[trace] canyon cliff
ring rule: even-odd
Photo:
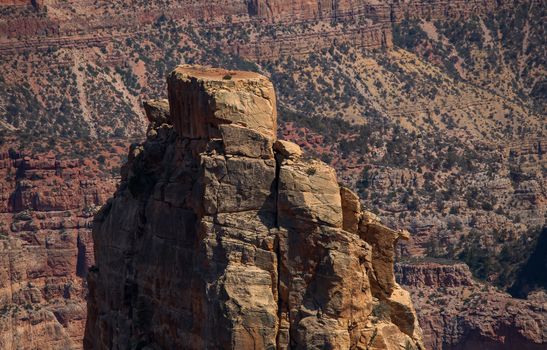
[[[98,171],[89,170],[90,161],[82,162],[76,159],[58,161],[53,153],[38,155],[23,154],[0,146],[0,349],[81,349],[86,317],[86,303],[87,287],[85,279],[88,267],[93,264],[93,246],[91,238],[91,226],[93,214],[105,201],[115,188],[116,182],[112,179],[97,179]],[[17,141],[8,138],[8,145],[16,146]]]
[[[240,0],[227,3],[223,1],[151,1],[144,4],[136,1],[120,4],[102,1],[89,2],[69,1],[0,1],[0,15],[3,7],[10,9],[10,17],[0,18],[0,53],[22,52],[31,49],[49,50],[53,47],[66,48],[84,48],[92,46],[107,48],[112,36],[120,38],[132,37],[145,26],[154,25],[159,18],[186,24],[197,21],[198,26],[208,28],[229,27],[235,24],[255,25],[268,27],[272,31],[281,31],[282,35],[251,35],[240,33],[229,41],[221,40],[217,42],[225,51],[253,60],[275,60],[287,55],[305,55],[335,44],[345,44],[357,48],[388,48],[393,46],[391,24],[406,18],[427,18],[435,20],[467,17],[486,13],[498,6],[512,6],[510,1],[477,0],[471,1],[439,1],[423,2],[419,1],[335,0],[306,1],[302,0]],[[97,17],[95,13],[104,13]]]
[[[169,103],[149,102],[147,109],[151,123],[144,143],[133,147],[122,171],[122,182],[115,195],[96,216],[93,228],[95,247],[95,265],[89,272],[88,318],[84,345],[86,349],[120,349],[136,347],[246,349],[329,348],[398,349],[403,347],[423,350],[421,333],[409,294],[397,285],[393,271],[396,241],[408,237],[406,232],[392,230],[382,225],[375,215],[363,210],[356,194],[338,184],[334,169],[321,162],[304,157],[297,144],[276,140],[276,99],[272,83],[260,74],[183,65],[176,68],[168,78]]]
[[[526,299],[514,299],[508,294],[473,278],[468,266],[460,262],[436,261],[422,261],[396,263],[395,270],[397,281],[411,293],[414,303],[419,310],[419,319],[424,335],[424,342],[427,349],[457,349],[476,350],[485,349],[508,350],[516,349],[535,350],[544,349],[547,341],[547,311],[545,307],[547,303],[547,296],[543,290],[530,293]]]
[[[85,322],[86,268],[92,264],[91,216],[113,194],[129,143],[142,139],[147,128],[141,102],[163,94],[166,74],[181,62],[196,62],[228,68],[259,71],[271,79],[276,89],[279,111],[278,137],[298,144],[305,151],[335,167],[340,182],[358,192],[364,206],[377,214],[386,226],[407,228],[412,236],[398,251],[404,256],[430,256],[465,260],[475,276],[506,290],[516,280],[515,268],[526,261],[535,247],[536,227],[544,227],[547,209],[545,96],[544,31],[545,5],[539,1],[476,0],[472,1],[294,0],[152,0],[146,1],[0,0],[0,192],[0,239],[2,259],[0,314],[0,348],[44,348],[81,346]],[[487,343],[507,349],[507,328],[523,333],[522,343],[510,343],[516,349],[540,338],[521,326],[527,317],[504,317],[496,324],[502,309],[486,307],[473,313],[473,305],[450,307],[441,319],[436,299],[453,298],[452,289],[438,284],[429,303],[422,303],[420,287],[408,286],[424,332],[424,345],[433,349],[468,349],[462,338],[488,330]],[[161,112],[168,103],[156,100],[149,109],[152,136],[170,113]],[[519,306],[521,301],[491,288],[480,295],[482,301],[491,296]],[[440,282],[451,284],[468,278],[443,268]],[[405,283],[416,283],[424,278],[423,268],[407,269]],[[524,309],[545,310],[541,298],[533,297]],[[131,182],[132,187],[149,178],[139,176]]]

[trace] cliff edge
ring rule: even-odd
[[[276,96],[271,82],[259,74],[191,66],[179,66],[168,77],[169,100],[148,102],[146,109],[150,123],[146,142],[131,148],[127,164],[122,168],[122,182],[115,195],[96,216],[93,228],[95,263],[88,276],[90,292],[84,348],[89,349],[165,348],[214,349],[423,349],[419,325],[409,294],[396,283],[393,271],[394,246],[399,238],[406,238],[406,232],[389,230],[372,214],[362,210],[359,199],[354,193],[338,184],[335,171],[322,162],[305,158],[297,145],[276,139]]]

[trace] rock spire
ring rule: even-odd
[[[96,264],[88,276],[90,290],[85,349],[163,348],[168,349],[381,349],[422,348],[421,333],[408,293],[396,284],[393,273],[394,245],[405,234],[388,229],[372,214],[363,210],[356,194],[338,184],[335,171],[322,162],[304,158],[297,144],[276,140],[276,106],[273,86],[267,78],[255,73],[183,65],[176,68],[168,77],[169,107],[168,122],[160,124],[162,111],[154,111],[154,103],[148,104],[147,112],[154,125],[149,128],[147,141],[131,148],[128,160],[122,171],[122,182],[115,195],[96,216],[93,231]]]

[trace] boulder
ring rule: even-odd
[[[165,123],[169,123],[169,101],[166,99],[160,99],[156,100],[152,100],[144,101],[143,104],[146,116],[149,122],[150,123],[158,126]]]
[[[272,139],[271,139],[256,131],[241,126],[229,124],[219,126],[221,136],[225,154],[243,156],[253,158],[262,158],[269,159],[273,158],[273,154]]]
[[[279,220],[281,224],[288,227],[299,227],[304,230],[311,226],[327,225],[338,228],[342,228],[342,211],[340,191],[336,175],[334,169],[322,162],[314,160],[301,160],[297,162],[282,161],[279,171],[278,198]]]
[[[299,145],[296,144],[292,142],[283,140],[277,140],[274,145],[274,150],[282,156],[282,157],[290,159],[296,159],[302,156],[303,153]]]

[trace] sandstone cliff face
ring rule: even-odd
[[[391,18],[397,21],[407,18],[427,19],[440,20],[454,18],[467,18],[474,15],[481,15],[485,14],[499,6],[510,4],[508,1],[482,0],[471,0],[463,1],[459,0],[445,1],[415,1],[395,0],[391,2]]]
[[[86,298],[87,290],[85,279],[88,267],[93,264],[93,247],[91,237],[91,225],[94,207],[99,207],[114,188],[114,181],[104,181],[99,185],[85,169],[80,161],[58,161],[53,155],[25,156],[16,151],[0,152],[0,252],[0,349],[81,349],[86,317]],[[12,140],[8,139],[8,145],[13,145]]]
[[[249,15],[254,16],[270,21],[278,22],[283,21],[306,21],[322,19],[333,19],[359,15],[365,12],[366,6],[370,4],[369,0],[359,0],[355,1],[347,0],[319,0],[315,1],[297,0],[293,1],[281,0],[249,0],[248,5]]]
[[[468,267],[462,263],[448,263],[421,262],[417,263],[400,263],[395,266],[397,280],[411,293],[413,301],[419,311],[420,324],[423,330],[424,342],[427,349],[437,350],[444,349],[497,349],[501,350],[522,349],[538,350],[544,348],[547,341],[546,307],[547,299],[545,292],[530,294],[526,300],[513,298],[508,294],[473,279]]]
[[[395,283],[393,271],[394,244],[404,233],[384,228],[372,214],[362,211],[358,196],[338,185],[334,170],[321,162],[302,158],[300,149],[293,143],[276,141],[276,104],[272,84],[259,74],[180,66],[169,76],[169,122],[149,129],[147,142],[133,148],[123,172],[122,182],[115,196],[97,215],[93,230],[96,264],[89,274],[90,293],[85,343],[87,349],[119,349],[147,345],[165,348],[278,349],[294,348],[377,349],[422,348],[421,334],[409,295]]]
[[[150,3],[145,7],[139,4],[133,4],[128,8],[123,5],[115,12],[110,13],[111,9],[103,3],[59,2],[48,2],[46,5],[55,11],[45,11],[39,6],[35,9],[30,8],[30,2],[26,2],[29,8],[21,7],[25,2],[18,3],[14,10],[15,15],[0,19],[0,52],[11,53],[33,49],[46,50],[53,46],[71,48],[83,48],[87,46],[106,46],[110,39],[109,35],[105,36],[104,31],[112,32],[113,36],[127,36],[128,29],[132,33],[142,30],[143,26],[154,24],[160,15],[183,24],[193,21],[206,21],[207,25],[228,27],[233,23],[248,23],[266,25],[296,26],[290,33],[282,36],[257,38],[253,36],[250,40],[240,40],[236,43],[221,43],[225,51],[236,53],[249,59],[276,59],[285,54],[300,55],[306,54],[322,48],[328,48],[334,43],[345,43],[357,48],[391,47],[390,8],[385,4],[371,3],[365,0],[355,1],[340,0],[316,1],[257,0],[225,2],[226,1],[183,1],[160,3]],[[320,30],[306,30],[302,33],[301,23],[325,23]],[[326,23],[347,22],[343,27],[326,25]],[[346,28],[349,23],[359,20],[360,25]],[[3,5],[7,8],[13,8],[13,4],[9,2]],[[93,13],[107,13],[108,15],[94,16]]]
[[[405,286],[418,288],[423,287],[440,288],[447,287],[472,286],[475,282],[469,269],[464,263],[454,264],[441,264],[437,263],[421,264],[402,264],[395,264],[395,272],[398,282]]]
[[[0,19],[0,52],[11,53],[25,50],[30,48],[46,50],[53,46],[73,48],[108,44],[109,36],[104,36],[104,30],[116,35],[127,36],[127,30],[134,32],[142,30],[143,26],[152,24],[161,16],[183,23],[198,20],[206,21],[208,25],[229,27],[233,23],[250,23],[266,25],[294,26],[288,34],[254,38],[224,45],[224,51],[241,54],[244,58],[256,60],[277,59],[286,55],[305,55],[330,46],[344,43],[355,48],[376,48],[392,46],[392,22],[398,22],[405,18],[412,18],[440,20],[455,18],[466,18],[474,14],[484,14],[500,6],[512,6],[512,2],[488,0],[458,1],[436,1],[318,0],[313,1],[295,0],[255,0],[223,1],[180,1],[150,2],[145,5],[130,2],[130,7],[118,4],[114,13],[104,2],[54,1],[39,1],[11,0],[0,2],[0,7],[15,8],[20,14]],[[306,24],[322,24],[320,30],[305,30],[303,34],[297,32],[302,29],[297,25]],[[55,11],[43,11],[43,5]],[[344,23],[343,27],[331,25],[335,23]],[[92,15],[103,12],[103,16]]]

